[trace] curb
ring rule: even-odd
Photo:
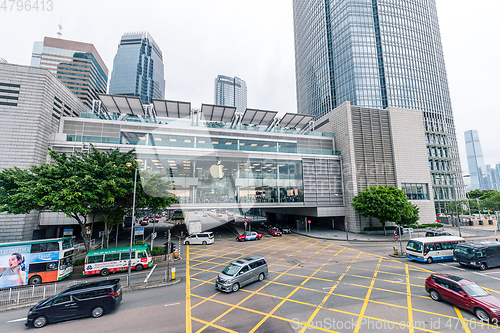
[[[181,282],[181,278],[176,278],[175,280],[164,283],[163,281],[154,281],[150,283],[143,284],[133,285],[129,287],[122,287],[122,292],[126,292],[138,290],[142,290],[155,288],[168,286],[177,284]],[[4,308],[0,307],[0,312],[4,312],[6,311],[31,307],[43,300],[44,299],[39,299],[38,301],[19,305],[6,307]]]
[[[396,241],[392,240],[378,240],[370,239],[364,240],[354,239],[350,240],[342,239],[338,239],[321,236],[312,235],[300,233],[294,232],[296,231],[291,231],[291,233],[308,237],[313,238],[320,239],[337,241],[350,242],[361,242],[359,243],[366,242],[377,242],[384,243],[382,242],[388,243],[392,243]]]

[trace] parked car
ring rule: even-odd
[[[452,236],[451,233],[447,232],[437,231],[427,231],[425,235],[425,237],[429,237],[442,236]]]
[[[115,310],[122,299],[122,291],[119,283],[120,279],[112,279],[78,284],[70,287],[56,295],[38,303],[29,310],[27,318],[26,326],[30,327],[41,328],[47,324],[89,316],[96,318],[100,317],[104,314]]]
[[[242,258],[230,263],[218,276],[215,283],[216,289],[226,292],[236,292],[242,287],[252,282],[264,280],[267,275],[268,277],[268,269],[266,259],[262,256],[252,256],[248,257]]]
[[[147,226],[149,224],[148,220],[141,219],[143,220],[140,221],[140,225],[143,226]]]
[[[469,266],[478,268],[482,270],[495,267],[500,266],[500,243],[489,241],[476,241],[474,242],[470,242],[458,244],[455,248],[453,254],[455,262],[456,261],[462,266]]]
[[[272,227],[268,229],[268,233],[273,236],[282,236],[282,233],[280,229],[276,227]]]
[[[185,238],[184,243],[186,245],[195,244],[199,244],[203,245],[212,244],[214,241],[214,236],[212,232],[203,232],[201,233],[197,233],[189,236]]]
[[[248,232],[244,232],[242,235],[238,235],[236,238],[237,241],[257,240],[259,240],[262,238],[262,235],[256,232],[252,231],[246,231]]]
[[[426,279],[425,286],[426,290],[430,295],[433,300],[438,301],[442,300],[458,306],[475,314],[481,321],[486,322],[493,320],[497,323],[500,318],[500,299],[491,295],[474,282],[451,274],[432,274]]]
[[[290,226],[289,228],[287,225],[279,225],[278,227],[282,232],[284,234],[290,234],[291,232]]]

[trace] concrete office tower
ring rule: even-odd
[[[215,105],[231,106],[236,107],[236,112],[245,112],[247,105],[247,89],[245,81],[237,77],[231,77],[220,75],[219,74],[215,80]]]
[[[109,93],[130,96],[140,96],[143,104],[151,104],[153,99],[164,99],[165,93],[164,69],[162,52],[157,44],[148,32],[132,32],[130,33],[125,33],[122,37],[114,60],[110,83]]]
[[[293,0],[295,45],[297,105],[299,113],[314,115],[317,119],[348,100],[354,106],[385,109],[391,107],[421,110],[425,127],[430,171],[434,184],[434,197],[438,213],[453,197],[452,184],[453,178],[459,190],[459,198],[464,198],[463,184],[454,124],[435,4],[435,0],[423,2],[415,1],[381,0],[366,1],[352,0]],[[432,154],[433,149],[439,149],[441,156]]]
[[[90,108],[93,100],[97,100],[97,93],[106,93],[107,89],[108,75],[108,70],[93,44],[79,42],[49,37],[45,37],[43,42],[35,42],[34,44],[31,62],[31,66],[49,69],[58,79]]]
[[[481,147],[477,130],[469,130],[464,133],[466,146],[467,160],[470,176],[470,182],[471,180],[470,189],[473,190],[477,189],[481,190],[490,189],[486,181],[486,168]]]
[[[88,108],[62,83],[47,69],[38,68],[8,64],[0,64],[0,143],[0,169],[13,167],[26,168],[31,165],[38,165],[47,161],[47,149],[50,145],[50,140],[54,140],[59,130],[60,121],[62,117],[77,117],[83,112],[88,112]],[[38,231],[40,212],[31,212],[33,213],[16,215],[3,213],[0,214],[0,242],[7,242],[59,236],[55,234],[42,234]]]

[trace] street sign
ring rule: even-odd
[[[73,234],[73,229],[64,229],[63,232],[63,236],[72,236]]]
[[[100,231],[99,233],[99,237],[103,237],[104,235],[104,231]]]
[[[398,238],[398,234],[397,230],[394,230],[394,238],[397,242]]]
[[[151,238],[154,239],[157,237],[157,232],[155,232],[151,234]]]
[[[309,225],[311,222],[311,220],[308,220]]]
[[[345,226],[346,228],[348,226],[348,222],[346,220],[344,224]]]
[[[89,227],[86,228],[86,232],[89,236],[91,233],[91,231]]]
[[[247,222],[245,220],[244,224],[245,228],[247,226]]]
[[[136,237],[138,235],[144,235],[144,228],[135,228],[135,233]]]

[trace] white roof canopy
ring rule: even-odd
[[[241,122],[244,124],[253,124],[258,125],[269,126],[278,112],[274,111],[261,110],[253,109],[246,109]]]
[[[211,121],[222,122],[226,123],[232,120],[236,110],[236,107],[226,106],[214,105],[202,104],[201,110],[204,117],[206,121]]]
[[[99,98],[110,113],[130,114],[137,115],[144,115],[144,109],[140,98],[133,96],[116,95],[104,94],[98,94]]]
[[[180,118],[188,118],[191,114],[191,103],[187,102],[174,101],[153,99],[153,102],[157,117]]]
[[[304,128],[314,117],[313,116],[294,113],[286,113],[281,119],[279,123],[279,126],[284,127],[289,127],[300,129]]]

